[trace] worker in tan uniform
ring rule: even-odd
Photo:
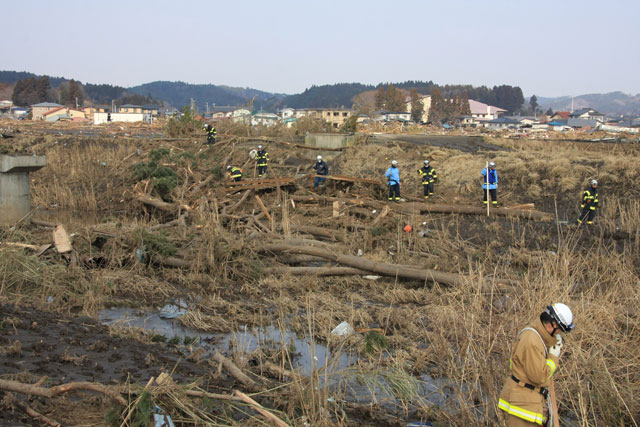
[[[563,345],[563,341],[559,332],[571,332],[574,328],[572,311],[565,304],[555,303],[551,305],[526,327],[519,332],[510,359],[510,374],[507,378],[499,399],[498,408],[507,413],[506,420],[507,425],[511,427],[541,425],[553,425],[551,420],[553,413],[549,396],[549,388],[551,384],[553,375],[557,369]]]

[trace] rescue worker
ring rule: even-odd
[[[257,167],[258,171],[258,176],[259,178],[266,174],[269,159],[269,155],[262,145],[258,145],[257,149],[258,149],[256,156]]]
[[[206,122],[203,126],[203,130],[205,131],[207,140],[207,144],[214,144],[216,139],[217,133],[216,128],[213,126],[207,123]]]
[[[388,201],[394,201],[392,200],[399,201],[400,199],[400,176],[399,172],[398,163],[396,160],[392,160],[391,165],[386,171],[385,176],[387,179],[389,187],[389,194]]]
[[[235,182],[241,181],[242,177],[242,171],[239,167],[233,166],[227,166],[227,171],[229,178],[230,179]]]
[[[312,167],[315,169],[317,175],[321,175],[323,176],[328,175],[328,167],[327,163],[323,160],[321,155],[317,155],[317,160]],[[316,188],[318,187],[320,183],[324,183],[327,179],[319,176],[316,176],[314,182],[313,187]]]
[[[424,166],[417,170],[417,172],[421,177],[423,186],[424,198],[427,199],[434,194],[434,183],[438,180],[437,174],[434,168],[430,164],[429,160],[424,160]]]
[[[548,387],[550,387],[553,375],[557,369],[563,343],[560,331],[568,333],[574,329],[573,316],[569,307],[561,303],[555,303],[548,306],[544,312],[518,333],[510,360],[510,374],[507,378],[499,399],[498,408],[507,413],[506,419],[507,425],[511,427],[516,426],[552,425],[553,411],[548,396]]]
[[[580,225],[586,218],[586,224],[591,225],[595,216],[597,207],[599,203],[598,198],[598,188],[599,184],[597,180],[593,179],[590,184],[584,191],[581,205],[582,211],[577,221]]]
[[[483,200],[483,204],[488,204],[488,196],[490,195],[493,207],[498,205],[497,191],[498,183],[498,174],[495,168],[495,164],[493,161],[489,163],[488,180],[487,177],[487,169],[483,168],[481,173],[483,178],[482,188],[484,193]]]

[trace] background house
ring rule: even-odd
[[[43,114],[51,110],[63,107],[62,105],[55,103],[46,102],[42,102],[37,104],[31,105],[32,111],[32,120],[43,120]]]
[[[569,119],[576,119],[595,120],[601,123],[605,123],[605,115],[591,108],[584,108],[574,111],[569,114]]]
[[[118,108],[118,113],[142,113],[143,111],[143,107],[139,105],[127,104],[123,105]]]
[[[252,126],[261,125],[268,126],[272,126],[278,123],[279,119],[280,119],[278,115],[261,110],[252,115],[251,122]]]
[[[506,112],[506,110],[477,101],[469,99],[470,113],[471,117],[479,121],[488,121],[496,119],[501,115]]]
[[[419,99],[423,106],[423,110],[420,121],[425,124],[428,121],[429,113],[431,106],[431,95],[419,95]],[[406,112],[411,113],[413,107],[409,96],[405,104],[405,108]]]
[[[486,122],[486,126],[490,129],[494,130],[517,129],[520,125],[519,121],[512,118],[506,117],[500,117]]]

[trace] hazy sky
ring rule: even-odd
[[[83,82],[131,86],[158,80],[250,87],[271,92],[298,93],[311,86],[344,82],[375,83],[430,79],[439,84],[520,85],[525,95],[554,96],[617,91],[640,94],[640,0],[554,0],[537,0],[341,1],[184,1],[4,0],[0,4],[3,39],[0,43],[0,70],[17,70],[79,79]]]

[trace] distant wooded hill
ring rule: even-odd
[[[113,98],[118,104],[127,103],[151,103],[179,108],[189,104],[192,97],[200,111],[204,111],[207,102],[211,108],[215,105],[245,106],[252,104],[254,110],[264,109],[272,112],[282,107],[301,108],[312,108],[351,107],[366,97],[360,96],[392,84],[398,89],[409,91],[414,88],[421,94],[430,94],[435,87],[439,88],[445,98],[453,98],[460,95],[512,111],[518,110],[523,102],[527,107],[528,99],[524,100],[521,89],[516,86],[501,85],[490,88],[485,86],[475,87],[468,85],[438,85],[431,81],[408,81],[396,83],[381,83],[377,85],[368,85],[357,83],[342,83],[327,85],[313,86],[298,94],[290,95],[266,92],[250,88],[242,88],[209,84],[191,84],[182,82],[156,81],[129,88],[105,84],[82,84],[86,99],[99,104],[109,104]],[[606,114],[640,114],[640,95],[627,95],[621,92],[612,92],[605,94],[596,94],[582,95],[574,97],[574,109],[590,107]],[[545,110],[551,108],[555,111],[571,109],[571,97],[538,97],[538,104]],[[0,84],[13,85],[19,80],[42,77],[31,72],[0,71]],[[62,77],[49,77],[51,87],[56,88],[70,80]]]
[[[640,115],[640,94],[635,95],[629,95],[619,91],[602,94],[586,94],[573,97],[573,106],[574,110],[589,107],[606,114]],[[538,103],[544,111],[550,108],[554,111],[571,111],[572,99],[569,95],[561,97],[537,97]]]
[[[200,111],[204,111],[207,102],[211,108],[214,104],[220,106],[235,106],[246,105],[253,102],[254,108],[270,109],[275,105],[279,105],[279,101],[286,95],[270,93],[249,88],[238,88],[226,86],[218,86],[210,84],[190,84],[183,82],[156,81],[127,89],[135,93],[162,100],[175,107],[180,108],[189,104],[192,97]]]

